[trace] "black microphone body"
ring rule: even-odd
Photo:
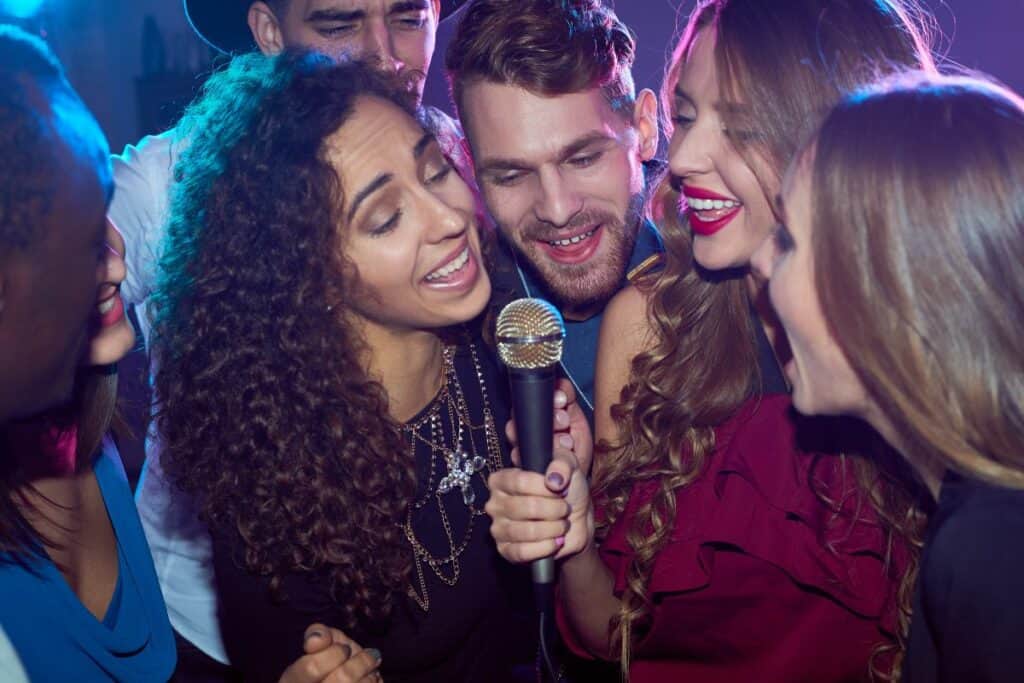
[[[538,298],[523,298],[507,304],[498,316],[496,331],[499,355],[508,370],[520,460],[523,468],[543,475],[552,459],[553,423],[553,397],[558,367],[562,356],[565,326],[560,313],[551,303]],[[531,567],[537,606],[542,615],[551,611],[555,577],[555,561],[550,557],[533,561]]]
[[[519,452],[522,466],[526,470],[544,474],[552,459],[553,419],[553,396],[557,374],[556,365],[533,369],[519,369],[509,368],[509,376]],[[555,576],[553,558],[548,557],[532,561],[531,572],[534,584],[547,586],[545,592],[549,592]]]

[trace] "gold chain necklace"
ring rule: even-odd
[[[409,586],[409,594],[424,612],[429,610],[430,598],[427,589],[424,565],[430,568],[443,584],[455,587],[461,575],[461,557],[471,541],[475,518],[485,514],[484,510],[476,505],[476,496],[472,484],[475,476],[480,478],[486,488],[488,474],[503,467],[498,434],[491,409],[486,385],[475,345],[468,344],[480,392],[483,421],[479,424],[473,424],[466,397],[454,367],[455,346],[445,346],[444,352],[442,388],[426,413],[416,421],[404,424],[402,428],[409,441],[410,455],[415,461],[417,446],[426,445],[430,450],[427,481],[422,494],[409,505],[403,529],[405,535],[413,550],[415,571],[418,587]],[[448,548],[447,555],[434,555],[417,537],[412,525],[413,514],[431,505],[435,506],[443,528]],[[468,511],[468,522],[461,538],[457,540],[443,499],[456,490]],[[473,433],[483,432],[484,453],[480,453]],[[443,463],[446,472],[442,477],[438,470]],[[446,439],[444,424],[448,427]]]

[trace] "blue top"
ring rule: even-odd
[[[24,566],[0,553],[0,622],[32,681],[168,681],[176,666],[176,653],[173,635],[148,548],[122,465],[113,444],[107,441],[94,463],[95,474],[117,540],[119,567],[118,582],[107,613],[102,623],[89,612],[74,593],[58,569],[45,553],[24,558]]]
[[[604,308],[588,319],[579,321],[565,320],[566,334],[561,363],[564,374],[575,386],[581,405],[592,423],[594,406],[594,379],[598,339]],[[665,251],[657,229],[651,221],[644,219],[639,228],[636,242],[622,282],[623,287],[629,284],[632,275],[644,272],[656,262],[656,257]],[[545,290],[529,271],[523,270],[516,261],[516,269],[523,296],[546,298]],[[515,253],[510,249],[512,259],[516,258]]]

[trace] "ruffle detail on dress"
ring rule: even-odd
[[[677,491],[677,519],[672,535],[655,560],[648,588],[653,599],[659,595],[700,590],[710,584],[717,552],[729,548],[775,565],[801,587],[826,594],[859,616],[880,620],[882,628],[894,633],[895,615],[890,607],[900,574],[885,567],[885,535],[867,502],[857,514],[853,473],[844,482],[837,455],[826,455],[814,466],[815,454],[798,452],[795,443],[795,419],[788,395],[771,395],[751,400],[731,419],[715,431],[717,447],[705,466],[705,472],[694,484]],[[626,587],[626,569],[633,554],[625,535],[639,506],[652,498],[656,484],[647,481],[635,488],[623,516],[614,524],[600,550],[610,566],[621,568],[616,573],[616,594],[620,596]],[[844,515],[838,516],[819,499],[808,484],[812,471],[821,491],[834,500],[845,500]]]

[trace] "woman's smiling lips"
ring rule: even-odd
[[[743,209],[743,204],[737,199],[719,194],[703,188],[691,186],[683,186],[682,190],[688,209],[687,215],[692,230],[699,235],[707,236],[716,233],[727,225]]]

